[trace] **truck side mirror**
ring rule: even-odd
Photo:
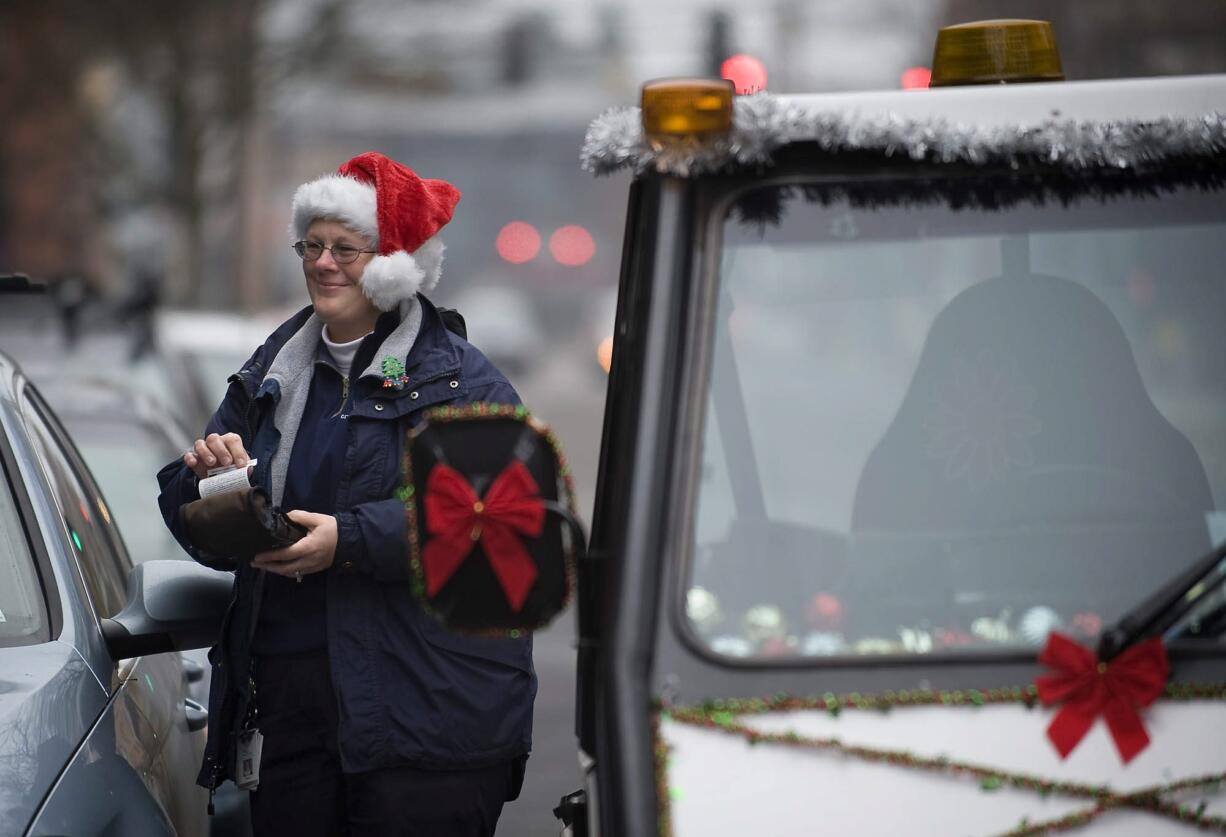
[[[585,533],[574,512],[573,490],[568,469],[553,433],[520,406],[479,404],[461,408],[445,407],[432,410],[408,434],[402,466],[404,480],[400,495],[406,509],[408,548],[414,591],[426,610],[453,630],[486,633],[528,631],[544,626],[566,606],[574,583],[575,558],[585,547]]]
[[[127,604],[117,615],[102,620],[102,630],[110,653],[116,660],[175,650],[181,651],[209,647],[218,641],[223,620],[230,601],[234,578],[232,574],[207,568],[192,561],[167,559],[149,561],[135,566],[129,575]]]

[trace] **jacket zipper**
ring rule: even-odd
[[[337,403],[336,410],[328,418],[335,418],[345,410],[345,402],[349,400],[349,375],[340,375],[342,371],[331,364],[324,364],[330,369],[341,376],[341,403]]]
[[[335,418],[340,416],[348,399],[350,390],[350,379],[346,376],[342,376],[342,392],[340,402],[336,410],[329,418]]]

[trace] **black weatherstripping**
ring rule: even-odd
[[[1206,584],[1198,590],[1196,588],[1212,574],[1219,571],[1219,566],[1226,558],[1226,542],[1223,542],[1134,608],[1130,610],[1116,623],[1104,629],[1100,637],[1098,655],[1100,660],[1110,660],[1140,640],[1161,634],[1172,626],[1207,595],[1216,589],[1214,585]]]
[[[578,729],[583,750],[594,757],[600,834],[647,834],[656,832],[658,814],[654,775],[654,742],[650,714],[655,625],[663,567],[663,508],[657,499],[668,483],[669,454],[676,425],[675,388],[684,315],[682,299],[692,256],[685,237],[692,219],[691,184],[647,176],[632,184],[616,319],[614,351],[606,405],[591,545],[591,559],[580,566]]]
[[[628,205],[614,327],[616,331],[608,379],[589,547],[584,560],[577,565],[577,624],[576,731],[581,749],[588,754],[596,754],[601,670],[601,658],[607,652],[601,644],[609,629],[611,599],[608,589],[613,570],[609,557],[620,553],[624,539],[623,525],[632,471],[627,467],[637,439],[637,420],[641,391],[628,385],[638,380],[642,361],[641,330],[650,302],[650,284],[637,278],[650,275],[658,210],[659,182],[636,180],[631,184]]]
[[[12,446],[12,442],[6,433],[0,430],[0,475],[7,480],[22,524],[22,536],[26,541],[29,552],[34,558],[34,564],[41,589],[45,611],[48,616],[45,635],[36,635],[30,639],[36,642],[59,638],[63,627],[63,609],[51,564],[51,560],[37,523],[37,518],[28,489],[21,475]],[[0,393],[0,398],[9,403],[0,405],[0,410],[12,404],[10,393]],[[4,369],[5,363],[0,358],[0,369]]]

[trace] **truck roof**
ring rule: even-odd
[[[597,175],[624,169],[685,177],[771,164],[774,152],[785,146],[809,142],[820,155],[873,154],[898,160],[1014,167],[1031,162],[1067,172],[1137,172],[1170,163],[1191,164],[1216,179],[1226,170],[1226,75],[939,88],[930,90],[810,95],[757,94],[735,97],[732,131],[704,141],[650,142],[643,134],[638,107],[611,108],[590,124],[581,156],[582,167]]]
[[[985,126],[1036,126],[1053,119],[1100,122],[1170,118],[1198,118],[1210,113],[1226,114],[1226,74],[1003,85],[982,85],[926,89],[777,96],[780,101],[811,113],[829,113],[895,116],[908,119],[941,119]]]

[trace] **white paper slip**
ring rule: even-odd
[[[202,499],[213,495],[235,491],[250,487],[249,477],[258,461],[253,459],[243,468],[232,466],[225,469],[215,469],[209,472],[210,476],[202,480],[198,484],[199,493]],[[214,470],[219,472],[214,474]]]
[[[236,765],[238,774],[234,781],[241,790],[254,790],[258,788],[259,782],[260,763],[262,754],[262,735],[258,729],[250,729],[239,732]]]

